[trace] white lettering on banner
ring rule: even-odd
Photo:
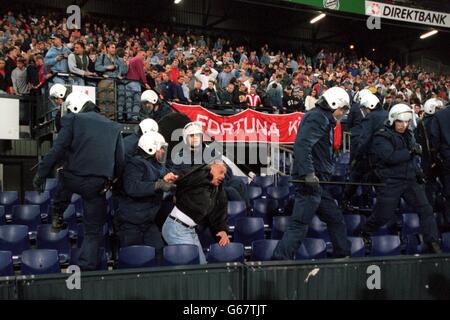
[[[366,1],[366,7],[365,14],[371,16],[376,16],[389,19],[402,21],[443,27],[450,28],[450,14],[441,12],[437,12],[394,5],[371,1]]]

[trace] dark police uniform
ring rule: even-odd
[[[336,257],[350,256],[350,244],[347,238],[346,227],[342,213],[336,204],[328,189],[321,186],[316,189],[300,184],[297,188],[295,202],[288,229],[284,234],[273,254],[274,260],[286,260],[293,259],[304,238],[306,237],[309,225],[315,213],[327,224]],[[304,115],[299,127],[294,148],[294,178],[304,179],[307,174],[315,172],[316,176],[323,181],[328,181],[333,171],[334,165],[332,158],[333,132],[336,123],[331,111],[325,110],[319,106]]]
[[[350,152],[350,161],[352,162],[354,158],[356,149],[359,142],[359,138],[361,133],[361,127],[360,125],[362,120],[364,119],[365,115],[359,103],[354,102],[349,112],[347,120],[348,129],[349,127],[351,133]]]
[[[375,134],[372,145],[372,151],[376,158],[376,170],[378,175],[387,186],[377,189],[377,200],[373,212],[361,229],[366,236],[373,234],[377,229],[387,223],[395,213],[402,196],[407,203],[413,207],[420,217],[421,231],[424,237],[426,243],[438,242],[438,231],[432,208],[428,202],[423,185],[417,182],[417,167],[414,155],[411,151],[415,143],[415,140],[412,132],[408,130],[403,134],[396,132],[391,126],[386,126]]]
[[[119,175],[123,167],[124,156],[123,151],[123,143],[120,131],[120,126],[94,111],[90,111],[76,114],[70,113],[61,118],[61,130],[52,148],[40,163],[38,170],[38,177],[47,177],[56,163],[65,159],[64,169],[60,171],[59,183],[52,207],[52,213],[60,217],[70,203],[72,193],[80,194],[84,203],[84,211],[83,220],[85,228],[85,237],[81,248],[79,261],[80,267],[84,270],[96,270],[98,263],[98,252],[103,236],[102,229],[107,220],[107,216],[105,195],[101,193],[106,183]]]

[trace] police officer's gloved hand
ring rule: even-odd
[[[422,147],[421,145],[416,143],[416,145],[415,143],[410,151],[410,154],[414,156],[417,155],[422,155]]]
[[[173,191],[176,189],[176,185],[173,183],[169,183],[163,180],[164,179],[160,179],[156,181],[155,186],[155,190],[157,191],[168,192]]]
[[[40,193],[44,192],[44,187],[45,189],[44,183],[45,185],[45,179],[41,177],[37,174],[36,174],[33,179],[33,185],[34,189]]]
[[[315,191],[319,189],[319,178],[315,175],[314,171],[313,173],[310,173],[305,176],[305,185],[310,187]]]

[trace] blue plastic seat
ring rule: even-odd
[[[351,256],[354,257],[364,257],[365,255],[365,248],[363,239],[360,237],[348,237],[348,239],[351,243]]]
[[[372,236],[372,246],[370,256],[391,256],[400,255],[401,251],[401,244],[399,236],[393,235],[384,235],[380,236]]]
[[[265,224],[269,224],[269,226],[272,222],[272,218],[278,214],[278,201],[273,199],[269,199],[261,198],[262,199],[257,199],[253,201],[252,210],[252,216],[254,217],[258,217],[263,218]]]
[[[123,247],[119,249],[118,267],[119,269],[134,268],[140,268],[151,267],[155,266],[156,261],[155,260],[155,248],[150,246],[138,245],[132,245],[134,246]]]
[[[289,200],[290,191],[288,186],[281,186],[277,187],[268,187],[266,191],[269,199],[273,199],[277,201],[279,211],[284,212],[288,204]]]
[[[58,252],[56,250],[44,249],[34,249],[32,250],[27,250],[22,253],[21,260],[21,271],[22,275],[32,275],[56,273],[59,273],[60,271]]]
[[[34,205],[39,205],[42,218],[47,218],[50,210],[50,204],[51,200],[50,195],[48,191],[44,191],[43,193],[40,193],[36,191],[26,191],[25,194],[25,204]]]
[[[207,259],[209,263],[235,262],[239,262],[244,263],[244,246],[240,243],[232,242],[225,246],[221,246],[217,243],[211,245],[210,248]]]
[[[239,242],[246,246],[251,246],[252,241],[260,240],[264,239],[264,222],[262,218],[254,217],[246,217],[244,218],[240,218],[236,220],[236,223],[233,238],[233,242]]]
[[[420,233],[420,222],[418,214],[414,213],[405,213],[403,214],[402,215],[402,227],[401,231],[402,237],[406,237],[407,235]]]
[[[20,203],[19,196],[17,191],[2,191],[4,192],[0,192],[0,206],[4,206],[5,214],[6,216],[10,216],[12,214],[12,210],[13,206],[21,204]]]
[[[99,248],[99,264],[97,268],[97,270],[108,270],[108,260],[106,255],[105,248]],[[79,265],[80,248],[73,248],[71,250],[70,265]]]
[[[320,220],[318,216],[314,215],[313,219],[311,221],[310,225],[308,229],[307,237],[309,238],[313,238],[322,239],[326,242],[330,242],[330,239],[326,223]]]
[[[0,277],[10,276],[14,276],[12,253],[9,251],[0,251]]]
[[[73,193],[71,199],[71,204],[74,204],[77,215],[78,216],[82,216],[84,212],[83,203],[83,201],[80,195]]]
[[[264,190],[268,187],[273,185],[274,184],[274,180],[273,176],[269,176],[256,176],[251,183],[251,185],[260,187]]]
[[[30,244],[28,234],[28,230],[29,232],[28,226],[24,225],[5,225],[0,227],[0,250],[12,251],[13,256],[21,256],[22,252],[30,248]]]
[[[71,248],[69,240],[69,229],[64,229],[58,232],[52,232],[50,224],[46,224],[38,226],[37,232],[37,236],[36,240],[38,249],[52,249],[57,250],[60,257],[61,262],[67,262],[70,258],[70,252]]]
[[[178,244],[176,245],[168,245],[163,248],[163,265],[167,266],[184,265],[192,265],[199,264],[199,249],[196,245],[186,244]]]
[[[273,253],[278,243],[278,240],[268,239],[263,239],[265,240],[261,240],[253,241],[252,244],[251,256],[250,260],[253,261],[268,261],[272,260]]]
[[[235,225],[236,218],[237,219],[241,217],[245,217],[246,215],[247,210],[246,206],[245,201],[228,201],[228,206],[227,211],[228,213],[227,224],[232,226]]]
[[[13,207],[12,220],[14,224],[25,225],[29,227],[29,231],[34,233],[37,231],[37,227],[41,224],[41,213],[39,205],[18,205]]]
[[[58,183],[58,179],[54,178],[47,178],[45,184],[45,191],[48,191],[51,199],[54,195],[56,191]]]
[[[280,240],[287,229],[288,228],[290,216],[277,216],[272,218],[274,219],[273,220],[271,234],[271,239],[278,240]]]
[[[216,239],[215,235],[212,234],[210,229],[208,228],[210,227],[206,227],[199,230],[197,230],[197,233],[201,244],[203,249],[209,248],[212,244],[216,243]]]
[[[344,217],[347,229],[347,233],[349,237],[354,236],[354,235],[365,222],[366,221],[366,217],[362,215],[354,214],[345,214]]]
[[[261,187],[257,186],[249,186],[248,189],[248,194],[250,201],[255,201],[253,200],[258,199],[262,197],[263,192]]]
[[[309,238],[305,238],[302,243],[296,255],[296,260],[320,259],[326,258],[326,242],[322,239]]]
[[[76,235],[78,231],[77,220],[75,205],[71,204],[66,208],[66,209],[63,214],[64,221],[67,223],[70,234],[75,235]]]

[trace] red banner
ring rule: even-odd
[[[234,115],[228,116],[220,116],[198,105],[184,105],[173,103],[172,106],[181,113],[185,114],[193,121],[200,122],[203,126],[203,130],[209,135],[218,141],[237,142],[263,142],[286,143],[294,143],[295,141],[299,124],[304,114],[299,112],[279,115],[262,113],[251,109],[247,109]],[[340,146],[341,128],[339,124],[335,129],[335,136],[334,147]]]

